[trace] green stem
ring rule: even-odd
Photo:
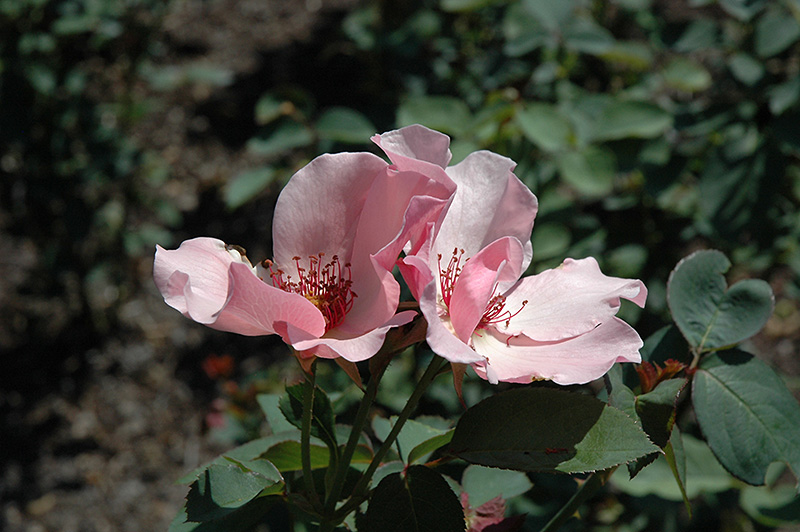
[[[552,532],[556,530],[574,515],[578,508],[592,496],[598,489],[602,487],[609,476],[616,468],[613,469],[592,473],[583,484],[579,487],[577,491],[570,499],[548,523],[539,532]]]
[[[382,377],[386,366],[384,365],[379,372],[371,376],[364,395],[357,411],[347,443],[341,456],[333,482],[325,504],[325,514],[330,515],[333,511],[341,493],[351,460],[367,420],[371,407],[375,400],[378,390],[378,385]]]
[[[384,457],[391,448],[405,423],[416,408],[420,399],[446,362],[443,358],[434,355],[429,365],[406,404],[389,434],[374,456],[368,467],[359,480],[354,489],[350,500],[336,512],[337,521],[343,519],[366,499],[367,488],[376,470],[380,465]]]
[[[306,389],[304,390],[303,409],[301,436],[301,458],[304,481],[308,494],[309,500],[317,511],[322,510],[322,505],[314,483],[311,464],[310,449],[310,437],[312,421],[315,389],[315,369],[316,362],[313,363],[310,373],[306,373]]]

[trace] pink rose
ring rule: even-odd
[[[641,338],[628,324],[615,317],[623,297],[643,307],[647,291],[642,281],[604,276],[593,258],[578,260],[567,259],[560,267],[520,279],[532,259],[530,237],[538,205],[536,198],[513,173],[515,162],[490,152],[476,152],[446,171],[458,187],[439,232],[402,261],[401,270],[428,323],[427,342],[433,351],[453,363],[472,365],[478,375],[494,383],[501,381],[519,383],[548,378],[559,384],[585,383],[601,376],[617,361],[640,362]]]
[[[372,138],[389,155],[393,165],[370,153],[346,153],[322,155],[297,172],[282,191],[275,208],[273,226],[274,258],[256,269],[237,249],[210,237],[184,241],[177,250],[166,250],[157,245],[153,278],[167,303],[195,321],[216,329],[247,335],[278,334],[297,351],[326,358],[342,357],[352,362],[368,359],[380,349],[388,329],[413,320],[414,312],[396,313],[400,289],[391,272],[404,245],[414,251],[433,233],[456,188],[444,171],[450,157],[448,137],[420,126],[411,126]]]

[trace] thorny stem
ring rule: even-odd
[[[616,468],[616,467],[606,470],[592,473],[563,507],[558,512],[539,532],[553,532],[559,528],[574,515],[578,508],[592,496],[598,489],[602,487]]]
[[[301,458],[304,481],[310,502],[318,512],[322,509],[322,504],[317,493],[313,478],[312,472],[310,452],[310,436],[312,420],[315,389],[315,377],[316,361],[312,364],[310,373],[306,373],[306,384],[303,401],[303,411],[301,435]]]
[[[416,408],[419,401],[440,370],[447,361],[440,357],[434,355],[429,365],[417,385],[387,437],[374,456],[368,467],[359,480],[354,489],[351,497],[335,514],[335,522],[340,522],[366,499],[368,485],[387,452],[391,449],[400,431]]]
[[[376,398],[379,384],[386,366],[384,365],[376,374],[371,375],[364,395],[358,409],[352,428],[333,481],[330,492],[327,497],[325,505],[325,511],[326,515],[330,515],[333,511],[342,489],[351,460],[367,420],[370,409]]]
[[[700,360],[702,353],[699,347],[695,349],[693,348],[691,351],[693,355],[693,358],[688,369],[691,371],[695,369],[697,366]]]

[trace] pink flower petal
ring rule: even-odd
[[[249,263],[234,250],[228,250],[224,242],[211,238],[197,238],[183,242],[177,250],[165,250],[158,245],[154,265],[154,279],[166,302],[191,319],[215,329],[251,336],[277,333],[276,326],[279,322],[292,322],[296,328],[305,330],[312,334],[322,335],[325,331],[324,319],[318,309],[305,298],[297,294],[288,293],[264,283],[254,272]]]
[[[448,136],[420,125],[412,125],[400,129],[373,136],[371,140],[383,150],[399,171],[411,171],[420,173],[444,184],[450,180],[444,171],[451,158],[449,147],[450,140]]]
[[[365,266],[362,260],[356,264],[360,267],[353,269],[353,282],[352,289],[356,296],[352,307],[341,324],[329,332],[338,332],[350,336],[358,336],[370,330],[380,326],[393,316],[398,305],[401,289],[391,271],[383,268],[376,261],[366,257],[370,259],[369,266]]]
[[[507,336],[493,329],[479,331],[472,337],[474,349],[486,358],[486,365],[474,363],[473,367],[478,375],[494,383],[498,381],[524,383],[539,379],[549,379],[560,385],[581,384],[589,382],[604,375],[615,362],[641,362],[639,351],[644,344],[636,331],[623,321],[614,317],[588,332],[576,337],[554,342],[538,342],[523,336]]]
[[[391,328],[406,324],[413,320],[416,315],[415,311],[405,311],[397,314],[385,324],[362,335],[350,338],[338,338],[332,337],[314,338],[303,331],[296,329],[290,324],[287,329],[287,341],[297,350],[302,352],[304,356],[313,355],[323,358],[336,358],[341,357],[351,362],[358,362],[370,358],[380,349],[384,342],[386,334]]]
[[[282,333],[281,323],[289,324],[297,330],[302,330],[312,336],[322,336],[325,332],[325,321],[320,311],[309,301],[301,295],[284,291],[264,282],[248,268],[241,264],[233,263],[230,267],[230,297],[224,308],[218,313],[216,322],[208,325],[213,328],[250,336]]]
[[[601,271],[595,259],[590,257],[582,260],[568,259],[559,267],[523,279],[506,294],[506,306],[512,313],[521,308],[520,312],[511,319],[507,328],[504,322],[496,326],[501,332],[512,335],[523,334],[538,341],[554,341],[579,335],[608,320],[618,312],[621,298],[628,299],[643,308],[646,299],[647,291],[642,281],[605,276]]]
[[[494,241],[464,263],[461,272],[456,281],[449,307],[450,318],[456,335],[464,342],[468,342],[485,312],[490,301],[495,294],[495,290],[498,282],[512,282],[520,277],[523,258],[523,246],[515,237],[506,237]],[[449,257],[442,257],[443,264]]]
[[[384,323],[394,314],[399,300],[400,288],[391,272],[399,254],[406,242],[419,238],[429,224],[435,223],[450,200],[455,187],[449,188],[415,172],[401,172],[389,171],[376,179],[364,204],[355,238],[352,260],[353,290],[358,296],[341,329],[349,334],[365,332]]]
[[[472,348],[455,336],[449,318],[439,316],[443,310],[438,306],[436,293],[437,289],[436,283],[432,282],[426,286],[422,296],[419,300],[421,310],[428,324],[426,339],[429,346],[435,353],[451,362],[464,364],[483,361],[483,357],[477,354]]]
[[[452,181],[442,184],[425,175],[414,172],[397,172],[391,170],[376,180],[370,191],[361,214],[354,253],[375,254],[381,266],[391,271],[404,245],[411,240],[414,246],[429,224],[437,222],[445,209],[449,204],[456,187]]]
[[[328,257],[338,255],[342,263],[350,261],[353,243],[362,208],[370,188],[377,177],[385,173],[387,166],[386,162],[374,155],[367,153],[340,153],[319,156],[295,174],[283,189],[276,204],[273,223],[274,260],[278,267],[287,268],[293,264],[292,257],[299,256],[304,260],[308,257],[323,252]]]
[[[213,238],[201,237],[184,241],[177,250],[167,250],[157,245],[154,263],[154,279],[167,304],[199,323],[209,324],[216,320],[215,315],[226,303],[228,296],[228,266],[235,261],[243,262],[237,251],[229,252],[224,242]]]
[[[460,163],[447,169],[448,174],[458,186],[453,202],[448,211],[434,246],[433,261],[440,252],[445,257],[456,247],[465,250],[465,257],[471,257],[493,241],[506,236],[514,237],[524,244],[524,253],[523,271],[530,262],[531,254],[530,237],[538,206],[537,199],[530,191],[512,172],[516,164],[512,160],[487,151],[479,151],[471,154]]]
[[[419,301],[426,286],[439,276],[437,272],[430,269],[429,260],[434,239],[434,235],[436,230],[435,224],[429,223],[426,227],[420,238],[419,247],[413,250],[409,246],[405,257],[398,261],[397,265],[414,299]]]

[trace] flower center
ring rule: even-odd
[[[456,248],[453,252],[451,257],[446,267],[442,268],[442,255],[438,254],[439,280],[442,300],[449,313],[450,304],[453,292],[457,279],[461,273],[462,269],[461,261],[465,250]],[[517,311],[513,313],[506,309],[506,297],[500,294],[494,294],[488,303],[485,309],[477,328],[484,328],[491,325],[505,322],[507,327],[512,318],[521,312],[523,308],[527,305],[528,301],[524,300]],[[470,259],[466,258],[464,262]]]
[[[324,253],[320,252],[317,256],[309,256],[307,265],[303,265],[301,257],[296,256],[292,259],[295,263],[298,276],[297,281],[280,269],[273,269],[274,263],[266,259],[263,264],[265,268],[269,269],[272,285],[285,291],[302,295],[317,307],[322,313],[326,323],[326,331],[338,326],[353,307],[354,299],[357,295],[352,290],[352,281],[350,277],[350,264],[346,262],[343,266],[335,254],[329,263],[323,262]]]

